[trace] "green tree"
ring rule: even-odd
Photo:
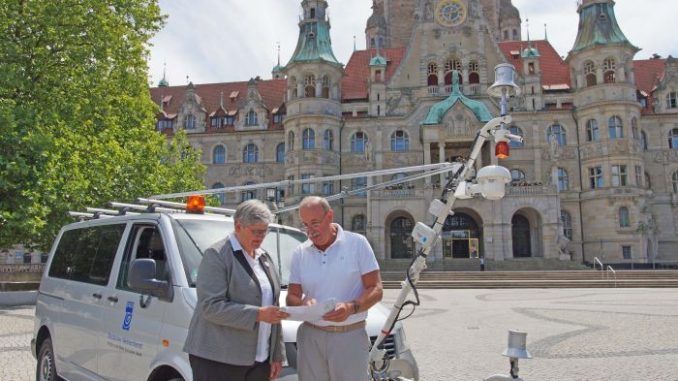
[[[21,243],[48,247],[60,227],[70,220],[66,212],[93,205],[103,206],[109,200],[133,201],[136,197],[203,188],[202,179],[205,169],[199,162],[199,152],[191,149],[184,134],[178,134],[170,141],[155,131],[155,115],[159,110],[151,99],[148,87],[147,64],[149,39],[162,27],[164,21],[156,0],[67,0],[55,1],[33,0],[4,0],[0,5],[0,247]]]

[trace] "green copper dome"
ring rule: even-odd
[[[441,124],[443,119],[446,114],[457,102],[461,102],[475,114],[479,121],[483,122],[487,122],[493,118],[486,106],[482,102],[470,99],[464,96],[459,89],[458,75],[458,71],[454,70],[452,75],[453,79],[453,89],[449,97],[442,101],[432,106],[425,120],[422,124],[425,125],[434,125]]]
[[[621,30],[616,19],[614,11],[614,1],[592,1],[586,2],[579,9],[580,16],[578,34],[572,52],[576,52],[599,45],[620,44],[628,44],[632,46]]]
[[[300,32],[297,46],[288,66],[293,63],[298,63],[316,61],[324,61],[335,64],[341,65],[334,55],[332,48],[330,34],[330,26],[328,21],[324,20],[318,20],[316,21],[302,22],[300,26]]]

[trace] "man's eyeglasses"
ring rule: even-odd
[[[315,231],[319,229],[327,215],[327,212],[325,212],[322,217],[318,220],[314,221],[309,224],[303,223],[303,221],[301,225],[299,228],[302,232],[306,233],[310,230],[314,230]]]

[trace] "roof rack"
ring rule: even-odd
[[[157,205],[173,209],[178,209],[185,210],[187,204],[183,203],[162,200],[143,198],[138,198],[137,202],[148,205],[153,206]],[[224,215],[231,216],[235,214],[235,209],[222,208],[218,207],[205,206],[204,208],[205,212],[210,212],[216,214],[220,214]]]

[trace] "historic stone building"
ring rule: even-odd
[[[473,200],[458,201],[455,215],[446,220],[442,242],[433,252],[432,263],[450,263],[475,254],[497,261],[519,258],[554,259],[591,262],[595,256],[606,262],[678,260],[678,65],[674,59],[633,60],[639,49],[627,40],[616,20],[613,0],[583,0],[577,10],[580,20],[575,44],[564,60],[546,40],[522,40],[520,13],[508,0],[376,0],[365,31],[368,50],[355,51],[345,66],[333,56],[326,0],[303,0],[298,45],[289,63],[273,68],[273,79],[173,87],[164,81],[150,92],[160,107],[158,129],[168,134],[186,128],[192,144],[201,149],[207,166],[206,185],[212,188],[335,175],[456,160],[468,154],[477,130],[490,118],[499,114],[498,103],[485,93],[494,80],[494,66],[505,61],[514,65],[522,95],[511,99],[512,132],[524,136],[524,144],[512,143],[510,159],[497,160],[492,143],[486,144],[477,167],[498,163],[510,170],[513,178],[502,201]],[[427,211],[430,201],[440,195],[441,176],[391,188],[371,191],[335,203],[337,223],[367,236],[383,263],[409,259],[414,249],[409,233],[416,221],[431,222]],[[308,194],[329,195],[389,179],[363,179],[309,184],[278,190],[278,199],[291,206]],[[233,207],[244,198],[266,198],[265,190],[220,195],[223,205]],[[284,216],[285,223],[295,224],[295,213]]]

